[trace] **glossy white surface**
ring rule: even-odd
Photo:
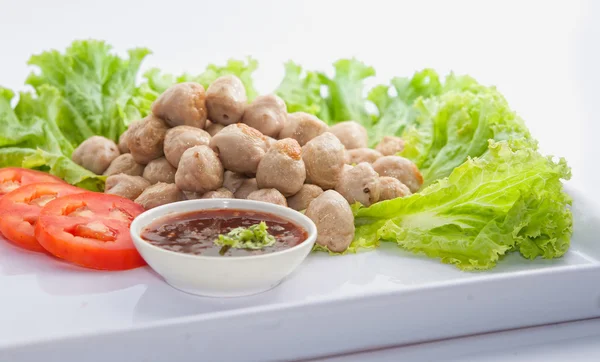
[[[317,231],[315,225],[309,218],[298,212],[289,208],[257,201],[228,199],[206,199],[185,201],[161,206],[143,213],[134,220],[131,226],[131,235],[136,247],[151,268],[164,278],[166,282],[175,288],[191,294],[212,297],[236,297],[252,295],[266,291],[278,285],[298,267],[310,252],[316,240]],[[161,218],[183,213],[200,211],[211,209],[229,209],[259,211],[276,215],[292,222],[306,230],[308,237],[301,244],[279,252],[253,256],[237,257],[215,257],[185,254],[169,251],[153,245],[143,240],[140,235],[145,228],[153,222]]]

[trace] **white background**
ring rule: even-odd
[[[63,50],[73,39],[94,38],[107,40],[120,54],[130,47],[147,46],[155,52],[144,64],[144,68],[156,66],[171,72],[201,72],[208,63],[223,63],[229,58],[250,55],[259,61],[260,67],[255,76],[259,90],[266,93],[276,87],[283,73],[282,62],[291,59],[311,69],[330,70],[331,63],[338,58],[354,56],[375,67],[378,76],[369,83],[384,82],[395,76],[406,76],[418,69],[431,66],[442,72],[468,73],[484,83],[497,85],[528,124],[544,150],[552,154],[566,157],[573,168],[575,184],[584,187],[590,196],[600,202],[595,186],[600,179],[597,172],[597,134],[600,130],[596,114],[598,94],[597,83],[600,79],[600,3],[591,1],[324,1],[117,1],[113,0],[95,1],[31,1],[1,0],[0,5],[0,85],[23,90],[23,81],[31,69],[25,64],[30,55],[51,48]]]

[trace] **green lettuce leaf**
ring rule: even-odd
[[[303,112],[312,114],[324,121],[328,123],[331,119],[330,111],[326,101],[322,96],[321,91],[325,86],[323,82],[324,76],[316,72],[307,71],[303,73],[302,66],[290,61],[285,64],[285,76],[274,93],[281,97],[286,103],[288,113]]]
[[[555,162],[552,158],[543,156],[536,151],[533,143],[523,139],[515,141],[490,141],[489,147],[482,157],[468,160],[451,172],[450,176],[409,197],[380,202],[369,207],[355,209],[356,238],[361,239],[393,241],[405,249],[431,257],[440,258],[442,262],[453,264],[462,270],[491,269],[501,256],[512,250],[519,250],[524,257],[532,259],[540,256],[546,258],[560,257],[567,251],[572,230],[571,198],[562,190],[562,179],[570,179],[570,171],[564,159]]]

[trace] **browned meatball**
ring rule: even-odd
[[[178,126],[168,130],[166,133],[164,143],[164,153],[166,158],[172,166],[177,168],[182,154],[186,150],[194,146],[203,145],[209,145],[211,137],[206,131],[198,128],[187,126]]]
[[[209,134],[211,137],[213,136],[222,130],[225,126],[221,124],[217,123],[213,123],[207,120],[206,128],[205,129]]]
[[[121,154],[129,153],[130,152],[128,147],[127,144],[128,130],[126,130],[119,138],[118,147]]]
[[[126,153],[119,156],[113,160],[108,168],[104,173],[105,176],[109,176],[118,174],[122,173],[133,176],[141,176],[144,171],[144,166],[135,162],[132,155],[128,153]]]
[[[270,148],[260,162],[258,166],[256,177],[257,183],[259,188],[274,188],[281,192],[284,196],[290,196],[298,192],[302,187],[306,178],[306,169],[301,155],[302,149],[296,140],[289,138],[278,141]]]
[[[116,159],[120,154],[117,145],[113,141],[101,136],[92,136],[80,144],[72,153],[72,159],[75,163],[96,174],[101,175],[105,172],[115,158]]]
[[[146,166],[143,173],[143,177],[153,184],[160,182],[167,183],[174,183],[175,177],[176,168],[171,165],[166,159],[165,157],[162,157],[149,162]]]
[[[342,143],[346,149],[350,149],[365,148],[368,146],[368,141],[367,130],[363,126],[358,123],[354,121],[345,121],[334,125],[329,128],[329,132],[333,133]]]
[[[152,112],[155,116],[164,120],[169,126],[173,127],[181,125],[186,125],[204,129],[207,117],[207,112],[205,102],[206,94],[203,86],[193,82],[185,82],[171,86],[163,93],[158,98],[153,104],[152,108]]]
[[[374,170],[370,163],[363,162],[342,172],[341,176],[335,188],[335,190],[345,198],[350,205],[358,202],[365,206],[369,206],[378,201],[380,196],[379,175]]]
[[[310,114],[302,112],[296,112],[288,115],[287,120],[284,125],[284,126],[279,135],[279,139],[288,138],[292,138],[297,140],[302,147],[309,141],[327,131],[327,125],[316,117]]]
[[[285,197],[277,190],[273,188],[269,188],[267,189],[261,189],[250,193],[247,197],[248,200],[252,200],[265,202],[288,207],[287,206],[287,201]]]
[[[304,210],[308,207],[309,203],[324,192],[319,186],[308,184],[304,184],[298,193],[292,196],[287,198],[287,202],[289,207],[293,209],[299,211]]]
[[[246,176],[227,170],[224,172],[224,176],[223,187],[234,193],[239,189],[242,184],[247,178]]]
[[[175,175],[175,183],[181,190],[197,192],[203,193],[217,189],[221,187],[223,183],[223,167],[216,154],[207,146],[202,145],[192,147],[185,151],[181,157],[180,163]]]
[[[401,138],[393,136],[384,136],[380,142],[375,149],[385,156],[395,155],[400,152],[403,151],[405,143]]]
[[[219,156],[224,168],[232,171],[249,175],[255,175],[259,163],[266,152],[267,147],[264,136],[258,131],[244,124],[239,123],[230,125],[226,127],[212,138],[210,145]]]
[[[302,158],[305,164],[307,176],[306,182],[317,185],[324,189],[330,189],[335,187],[345,164],[345,150],[339,139],[329,132],[326,132],[308,142],[302,149]]]
[[[247,100],[246,92],[243,84],[240,79],[232,75],[218,77],[208,88],[206,94],[206,106],[208,110],[208,116],[211,121],[217,123],[224,125],[228,125],[236,123],[240,121],[244,112]]]
[[[407,186],[401,183],[398,179],[391,177],[384,177],[379,178],[380,193],[378,201],[391,200],[399,197],[403,197],[411,195],[411,192]]]
[[[412,193],[417,192],[423,184],[423,177],[414,163],[407,159],[400,156],[385,156],[378,159],[373,165],[374,170],[381,176],[386,176],[393,177],[397,179],[409,188]]]
[[[159,182],[146,188],[135,200],[136,203],[142,206],[146,210],[163,205],[184,200],[184,196],[180,189],[175,184],[171,184]]]
[[[219,189],[205,193],[201,196],[202,199],[206,199],[223,198],[233,199],[234,197],[233,193],[227,189],[225,188],[219,188]]]
[[[347,150],[345,156],[346,154],[346,164],[358,164],[362,162],[366,162],[371,163],[375,162],[377,159],[383,156],[380,152],[369,148],[357,148],[355,149]]]
[[[136,162],[144,165],[157,158],[163,156],[163,146],[165,135],[168,129],[164,122],[160,119],[151,115],[141,120],[134,122],[129,128],[127,140],[127,145]]]
[[[258,130],[265,135],[271,137],[277,137],[283,128],[287,118],[287,110],[285,102],[277,96],[272,94],[259,96],[250,104],[246,108],[242,120],[243,123]]]
[[[315,224],[318,232],[316,242],[320,245],[326,247],[330,250],[336,252],[342,252],[346,250],[353,240],[355,230],[353,213],[350,206],[343,196],[333,190],[328,190],[316,198],[311,202],[306,210],[305,215],[311,219]]]
[[[116,174],[108,177],[105,184],[105,193],[110,194],[117,195],[132,200],[134,200],[151,184],[141,176],[133,176],[122,174]]]
[[[240,199],[246,199],[250,193],[254,192],[254,191],[258,190],[258,188],[256,178],[252,178],[250,179],[245,179],[240,186],[234,193],[235,198]]]

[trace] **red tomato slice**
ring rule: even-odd
[[[45,250],[36,240],[34,233],[34,228],[41,210],[45,204],[59,197],[72,194],[85,192],[87,191],[64,183],[36,183],[23,186],[7,194],[0,199],[0,232],[10,241],[16,245],[32,251],[44,252]]]
[[[42,210],[35,231],[38,242],[49,252],[53,255],[84,267],[107,270],[122,270],[136,268],[146,264],[137,251],[130,236],[129,226],[135,217],[144,211],[141,206],[127,199],[114,195],[88,192],[80,194],[65,196],[49,202]]]
[[[0,171],[0,197],[22,186],[30,184],[43,182],[60,183],[66,183],[62,180],[49,174],[39,171],[21,168],[2,168]]]

